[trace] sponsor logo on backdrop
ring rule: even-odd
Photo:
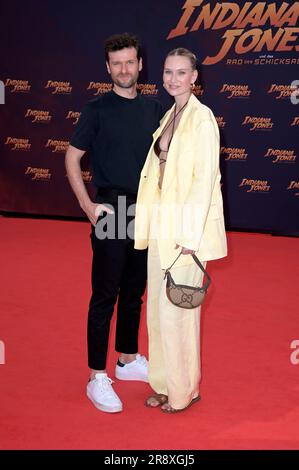
[[[220,154],[225,157],[224,158],[227,162],[227,160],[234,161],[246,161],[248,155],[245,148],[237,148],[225,147],[221,147]]]
[[[53,95],[54,94],[70,94],[72,91],[72,87],[70,82],[56,81],[48,80],[47,84],[45,85],[45,89],[50,89]]]
[[[11,93],[29,93],[31,89],[31,86],[28,80],[19,80],[7,78],[5,83],[5,87],[10,88]]]
[[[295,163],[296,161],[296,157],[297,157],[294,150],[282,149],[277,149],[269,148],[264,156],[267,157],[271,157],[272,159],[272,163]]]
[[[6,142],[5,140],[5,145],[7,145],[11,146],[11,150],[14,151],[30,151],[31,149],[31,144],[29,140],[30,139],[19,138],[11,137],[7,137]]]
[[[197,96],[202,96],[204,92],[204,90],[201,85],[195,85],[193,89],[192,87],[192,93]]]
[[[52,117],[49,111],[27,109],[27,111],[25,115],[25,118],[29,118],[32,119],[31,123],[37,123],[35,122],[42,123],[50,123]]]
[[[112,83],[94,82],[90,82],[87,88],[87,90],[89,90],[93,91],[93,95],[96,96],[104,94],[112,90]]]
[[[92,175],[90,171],[81,171],[82,177],[84,182],[89,183],[92,181]]]
[[[235,53],[237,57],[250,52],[263,54],[270,53],[297,52],[299,48],[297,39],[299,30],[296,26],[299,12],[299,2],[216,2],[209,2],[202,0],[184,0],[182,8],[183,12],[176,26],[168,33],[167,40],[200,30],[222,30],[223,34],[219,40],[219,45],[214,55],[207,55],[203,61],[203,65],[212,65],[224,60],[229,53]],[[227,59],[226,64],[233,65],[253,64],[257,65],[276,64],[283,65],[280,60],[285,61],[285,65],[294,64],[299,64],[299,58],[290,59],[286,58],[277,59],[272,55],[265,55],[253,60],[239,58]]]
[[[77,124],[81,114],[80,112],[70,111],[69,111],[66,117],[66,119],[74,120],[73,121],[73,125],[76,125]]]
[[[53,154],[54,153],[65,153],[69,145],[69,141],[58,140],[48,139],[48,140],[45,146],[46,148],[50,148]]]
[[[284,99],[289,98],[291,97],[293,93],[297,88],[296,86],[288,85],[275,84],[271,84],[270,88],[269,88],[267,93],[269,94],[273,94],[275,95],[275,99]]]
[[[248,125],[251,126],[249,130],[251,131],[260,130],[271,130],[273,127],[274,123],[272,122],[272,118],[268,117],[264,117],[246,116],[243,121],[242,126]]]
[[[141,93],[139,94],[148,95],[156,96],[158,93],[157,85],[155,84],[138,84],[137,86],[137,90]]]
[[[25,172],[25,175],[27,175],[31,177],[31,180],[50,181],[51,177],[50,169],[44,168],[37,168],[28,166]]]
[[[245,190],[246,188],[246,192],[263,193],[267,193],[270,191],[271,187],[268,181],[269,180],[257,180],[253,179],[243,178],[240,182],[239,187],[244,187]]]
[[[294,117],[293,122],[292,120],[291,126],[299,126],[299,117]]]
[[[235,98],[249,98],[251,94],[251,90],[250,90],[248,85],[243,85],[227,84],[223,84],[222,89],[221,87],[220,93],[227,93],[227,97],[228,99]]]
[[[224,128],[226,124],[225,120],[224,122],[224,117],[222,116],[219,116],[215,117],[215,118],[219,128]]]
[[[290,180],[289,186],[288,184],[287,190],[291,190],[294,191],[294,195],[297,196],[299,196],[299,181],[292,180],[291,182]]]

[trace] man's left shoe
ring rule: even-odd
[[[122,364],[118,360],[115,371],[115,377],[120,380],[126,380],[148,382],[148,362],[145,357],[140,355],[141,354],[136,354],[136,359],[128,364]]]

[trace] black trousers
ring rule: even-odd
[[[138,334],[142,301],[146,286],[147,272],[147,250],[134,250],[134,241],[129,238],[111,238],[98,239],[97,232],[92,226],[91,238],[93,254],[92,267],[92,294],[89,305],[87,334],[88,346],[88,364],[91,369],[102,370],[106,368],[108,346],[111,318],[118,298],[115,347],[116,351],[129,354],[138,353]],[[114,207],[115,215],[109,216],[116,218],[116,227],[118,215],[116,198],[121,192],[112,190],[100,191],[97,197],[97,202],[108,203]],[[129,195],[126,199],[128,206],[135,202],[134,197]],[[97,222],[108,215],[104,213],[99,218]],[[131,222],[133,217],[127,217],[127,223]]]

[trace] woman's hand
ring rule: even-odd
[[[181,248],[181,253],[184,255],[192,255],[196,252],[193,250],[191,250],[187,248],[181,246],[177,244],[176,245],[175,249]]]

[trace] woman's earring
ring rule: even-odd
[[[195,83],[191,83],[190,88],[191,86],[191,91],[193,91],[195,87]]]

